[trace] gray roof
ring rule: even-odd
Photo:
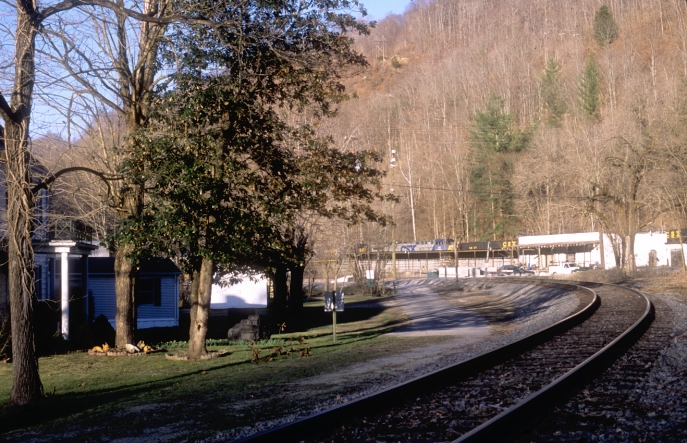
[[[156,257],[152,258],[142,259],[139,268],[139,273],[152,274],[180,274],[181,272],[171,259]],[[114,274],[114,257],[88,257],[89,274]]]

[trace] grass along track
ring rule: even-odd
[[[361,373],[357,385],[308,385],[306,390],[301,382],[386,356],[399,355],[420,350],[426,355],[461,350],[447,337],[389,337],[384,334],[406,323],[403,313],[387,304],[372,309],[369,304],[381,301],[378,297],[350,297],[347,293],[347,312],[339,316],[339,344],[331,344],[329,317],[322,313],[322,300],[315,300],[306,307],[309,315],[320,314],[303,332],[283,333],[280,338],[307,336],[306,344],[311,347],[312,357],[301,358],[295,354],[280,357],[267,364],[251,364],[252,352],[249,346],[229,346],[216,348],[230,351],[225,357],[204,361],[168,361],[161,353],[135,358],[93,357],[83,353],[40,358],[41,377],[49,397],[27,414],[21,411],[4,411],[0,413],[0,432],[6,441],[72,441],[76,432],[81,440],[121,437],[129,437],[141,441],[180,441],[210,438],[222,431],[248,426],[278,418],[299,416],[317,405],[332,404],[358,389],[373,389],[379,380],[375,373]],[[0,401],[9,397],[11,366],[0,366]],[[360,303],[363,314],[356,314],[355,304]]]

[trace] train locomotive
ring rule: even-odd
[[[450,238],[440,238],[436,239],[413,242],[400,242],[396,244],[396,252],[404,253],[432,251],[453,251],[456,246],[455,241]],[[457,247],[461,251],[479,251],[516,248],[518,243],[516,239],[509,241],[480,241],[463,243],[459,243]],[[391,252],[391,243],[374,245],[358,244],[358,253],[381,252]]]

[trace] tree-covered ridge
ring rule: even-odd
[[[628,225],[628,212],[595,197],[596,187],[616,188],[621,168],[613,160],[620,136],[628,141],[627,146],[640,146],[639,138],[627,140],[630,134],[649,134],[655,149],[651,149],[652,164],[666,164],[663,180],[653,181],[659,172],[646,173],[653,179],[641,182],[637,193],[645,201],[631,225],[645,230],[673,229],[686,223],[687,188],[677,168],[685,166],[683,132],[677,111],[683,94],[682,78],[687,76],[687,5],[681,1],[664,0],[654,4],[630,0],[602,4],[589,0],[562,5],[549,0],[527,1],[437,0],[414,4],[404,15],[388,17],[357,43],[371,61],[371,68],[350,82],[362,99],[344,105],[336,132],[341,138],[355,128],[360,143],[397,151],[398,169],[413,176],[413,193],[403,186],[396,212],[396,238],[402,240],[440,238],[455,235],[461,242],[493,237],[494,231],[503,236],[604,230],[621,238],[629,234],[618,227],[623,217]],[[514,128],[530,135],[525,150],[508,155],[510,167],[496,161],[496,155],[478,160],[475,129],[484,126],[483,115],[491,106],[492,96],[502,97],[503,113],[511,117]],[[508,230],[498,228],[494,213],[509,214],[513,222]],[[388,58],[390,53],[403,62],[398,69],[382,58],[382,46]],[[512,211],[493,198],[510,194]],[[390,230],[380,233],[371,228],[369,237],[390,239]],[[618,220],[612,223],[594,214],[590,207]],[[399,178],[390,177],[388,186],[399,188]]]

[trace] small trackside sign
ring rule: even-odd
[[[336,298],[334,298],[334,291],[326,291],[324,294],[324,308],[325,312],[332,312],[334,309],[338,312],[344,312],[344,293],[340,291],[336,291]]]

